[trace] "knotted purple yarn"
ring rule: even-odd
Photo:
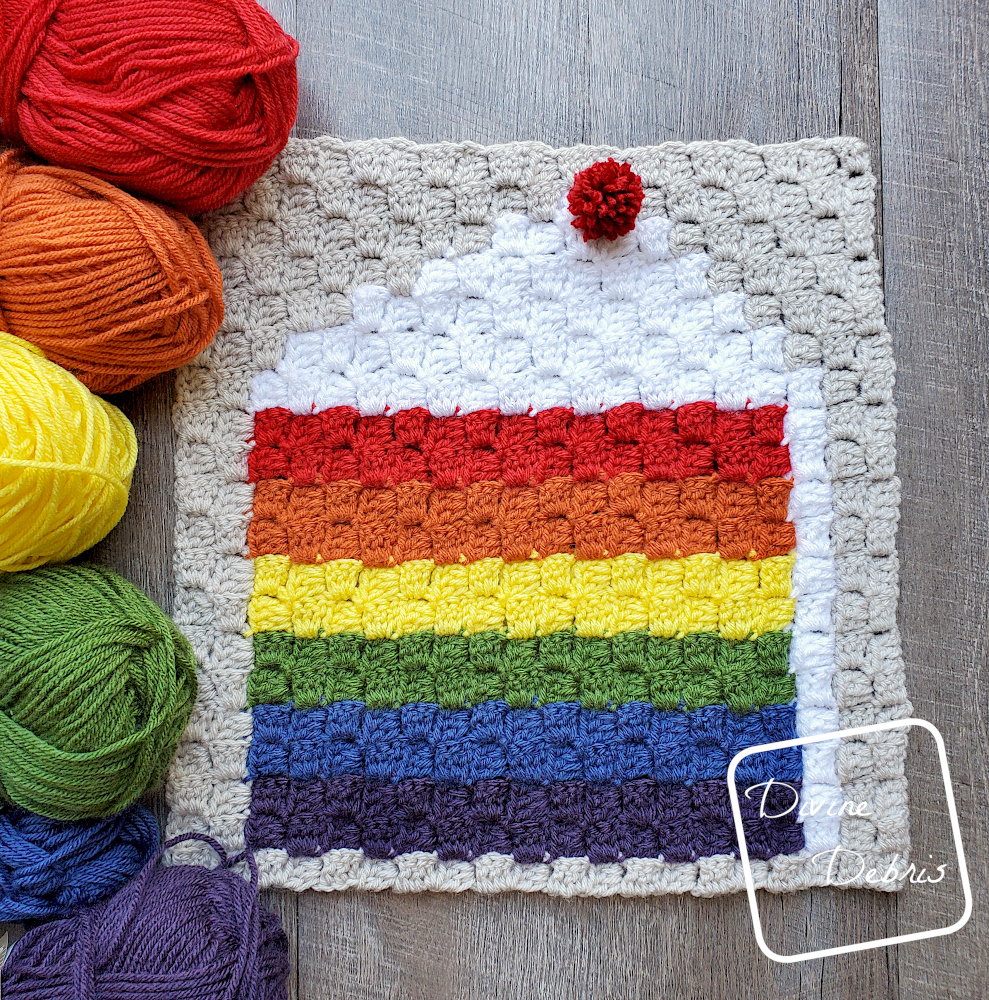
[[[2,970],[3,1000],[165,1000],[283,1000],[287,997],[288,943],[277,916],[264,909],[258,901],[258,869],[249,851],[229,858],[219,842],[198,833],[172,839],[159,850],[137,876],[110,900],[29,931],[15,945]],[[158,866],[163,851],[186,840],[199,840],[211,845],[222,861],[217,869],[194,865]],[[252,876],[249,883],[232,868],[245,860]]]
[[[135,805],[123,812],[107,818],[77,822],[63,822],[34,814],[18,807],[0,808],[0,921],[13,922],[62,916],[109,898],[141,870],[159,846],[160,836],[158,825],[152,813],[142,805]]]

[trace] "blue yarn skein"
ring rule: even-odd
[[[78,822],[63,822],[34,814],[18,807],[0,808],[0,922],[13,922],[64,916],[81,907],[99,902],[115,894],[125,883],[136,875],[159,846],[160,835],[158,825],[152,813],[142,805],[136,804],[123,812],[110,817]]]

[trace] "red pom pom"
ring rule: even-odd
[[[602,237],[612,240],[631,232],[644,198],[644,193],[640,177],[632,172],[629,163],[618,164],[612,157],[606,161],[600,161],[575,175],[574,182],[568,196],[569,208],[574,217],[572,225],[581,231],[585,242]]]

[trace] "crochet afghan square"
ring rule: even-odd
[[[873,182],[864,145],[847,137],[759,147],[744,142],[679,144],[625,150],[338,140],[293,140],[268,174],[239,201],[206,217],[205,231],[225,277],[226,320],[214,344],[177,378],[176,618],[201,662],[199,700],[169,777],[170,835],[195,829],[256,853],[264,885],[298,889],[535,890],[564,895],[718,894],[744,888],[725,775],[740,748],[909,716],[896,625],[893,364],[873,243]],[[830,875],[852,885],[863,858],[870,867],[905,855],[908,844],[902,734],[777,750],[748,758],[736,774],[757,885],[782,892],[825,883]],[[620,227],[586,240],[570,210],[594,211],[595,190],[574,188],[576,174],[612,156],[642,180]],[[849,816],[842,801],[869,804]]]

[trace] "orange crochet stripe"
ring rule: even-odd
[[[644,553],[650,560],[688,557],[700,553],[719,553],[723,559],[759,559],[791,553],[795,546],[794,524],[786,520],[791,480],[771,476],[751,483],[726,482],[711,474],[670,482],[649,482],[639,473],[623,473],[605,482],[576,482],[570,477],[554,477],[536,486],[510,486],[497,482],[478,482],[464,489],[439,489],[418,481],[389,488],[365,487],[353,480],[304,487],[281,480],[263,480],[256,485],[248,539],[251,556],[283,555],[295,563],[316,563],[342,559],[360,560],[365,566],[384,567],[413,560],[431,560],[440,565],[499,557],[508,563],[566,552],[578,559],[604,559],[627,553]]]

